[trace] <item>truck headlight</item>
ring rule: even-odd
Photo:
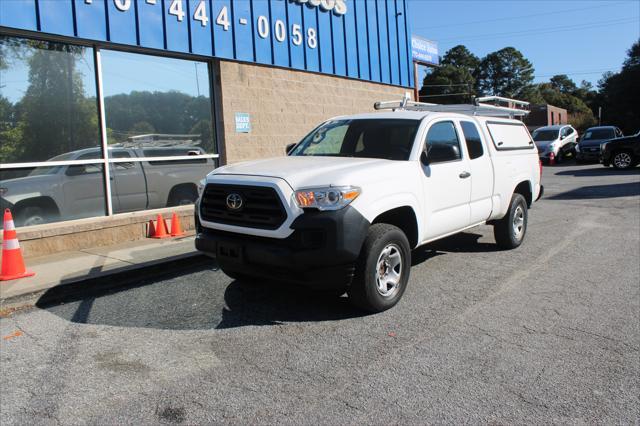
[[[602,143],[600,146],[600,151],[602,152],[606,149],[607,143]]]
[[[579,144],[576,144],[575,148],[576,152],[580,152],[580,148]]]
[[[360,188],[352,186],[346,186],[342,187],[334,187],[312,188],[295,191],[294,198],[299,208],[315,208],[319,210],[338,210],[343,208],[349,204],[359,196],[361,192]]]
[[[200,180],[197,186],[198,197],[200,197],[202,194],[206,185],[206,178]]]

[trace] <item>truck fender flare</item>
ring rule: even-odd
[[[392,195],[384,197],[374,201],[370,204],[367,204],[365,209],[361,210],[361,212],[366,219],[371,223],[379,216],[382,214],[395,209],[405,207],[410,207],[413,211],[416,217],[416,223],[418,235],[418,240],[423,234],[423,220],[420,219],[423,217],[422,211],[419,207],[419,203],[414,194],[408,193],[397,193]],[[360,211],[361,206],[358,206]]]

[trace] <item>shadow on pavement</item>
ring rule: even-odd
[[[338,297],[336,295],[326,294],[308,289],[277,283],[256,283],[236,280],[227,287],[224,296],[225,305],[222,311],[222,319],[216,328],[221,329],[240,327],[250,325],[272,325],[284,322],[329,321],[353,318],[367,315],[352,306],[346,296]]]
[[[206,263],[190,265],[171,273],[148,277],[142,270],[125,277],[113,276],[108,279],[123,281],[109,285],[96,279],[82,283],[82,288],[65,286],[49,289],[35,305],[73,323],[175,330],[221,329],[254,325],[272,325],[285,322],[326,321],[351,318],[365,315],[350,304],[347,298],[295,286],[256,280],[233,281],[221,272],[213,269],[210,260]]]
[[[601,165],[600,166],[585,168],[562,171],[555,173],[556,175],[563,176],[568,176],[585,177],[596,176],[619,175],[636,175],[640,174],[640,168],[633,168],[625,170],[618,170],[611,167],[607,168]]]
[[[569,191],[543,198],[549,200],[568,200],[591,199],[599,199],[625,197],[640,195],[640,182],[632,182],[626,183],[604,185],[586,186],[574,189]]]
[[[123,273],[91,280],[72,286],[61,286],[50,289],[38,300],[36,306],[73,323],[175,330],[226,329],[247,326],[267,326],[286,322],[331,321],[360,317],[367,314],[352,307],[346,296],[339,297],[334,293],[313,290],[297,285],[269,282],[258,279],[232,280],[212,266],[212,260],[202,257],[185,264],[167,264],[132,272]],[[462,233],[422,247],[413,252],[413,265],[419,264],[433,257],[452,252],[473,252],[494,251],[498,249],[494,244],[477,242],[481,234]]]
[[[494,243],[477,242],[483,235],[468,232],[464,232],[427,244],[422,248],[426,250],[432,250],[436,252],[445,252],[440,254],[446,254],[446,252],[465,253],[493,252],[502,250]]]

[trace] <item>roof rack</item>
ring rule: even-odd
[[[376,102],[373,107],[377,110],[390,109],[394,111],[398,109],[412,111],[441,112],[451,112],[477,116],[505,117],[509,118],[522,117],[529,113],[528,109],[529,103],[524,101],[495,96],[476,98],[474,104],[453,104],[447,105],[426,103],[411,101],[408,91],[400,101],[388,101]],[[511,106],[500,106],[499,103],[507,103]],[[485,102],[493,102],[499,105],[487,103]]]

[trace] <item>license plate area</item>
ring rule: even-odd
[[[242,246],[238,244],[226,243],[217,243],[216,254],[217,258],[222,259],[228,262],[236,262],[241,263],[243,260],[243,253]]]

